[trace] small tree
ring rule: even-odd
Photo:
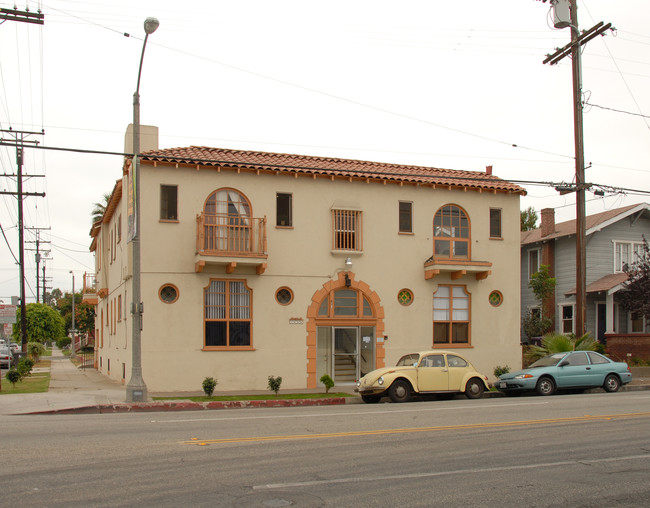
[[[203,380],[202,385],[203,389],[206,395],[206,396],[211,397],[213,393],[218,382],[215,378],[211,377],[207,377]]]
[[[272,391],[277,395],[281,385],[282,381],[282,377],[278,376],[276,377],[272,376],[268,376],[268,388]]]
[[[330,376],[326,374],[325,374],[320,378],[320,382],[324,385],[326,389],[326,393],[329,393],[329,390],[334,386],[334,382]]]
[[[27,352],[36,363],[45,352],[45,346],[39,342],[29,342],[27,345]]]
[[[39,303],[31,303],[26,305],[27,342],[37,342],[44,343],[50,340],[55,340],[61,337],[65,336],[64,325],[64,321],[57,311],[47,305]],[[17,323],[13,325],[13,336],[16,338],[20,336],[19,326],[20,320],[20,307],[17,310]]]
[[[21,376],[19,372],[14,368],[12,368],[6,373],[5,377],[12,385],[15,388],[16,383],[21,380]]]
[[[532,290],[540,306],[540,313],[531,313],[523,318],[522,327],[525,334],[529,337],[538,337],[550,331],[553,322],[551,318],[547,317],[545,311],[545,302],[553,296],[555,288],[557,282],[555,278],[550,276],[550,269],[548,265],[541,265],[539,271],[533,274],[529,282],[529,286]]]
[[[628,280],[625,284],[624,288],[617,293],[618,300],[623,308],[627,311],[641,315],[647,319],[645,320],[650,320],[650,248],[644,235],[643,240],[642,253],[637,255],[637,260],[630,265],[623,266],[624,271],[628,276]]]
[[[520,231],[528,231],[536,228],[536,224],[538,219],[538,215],[532,206],[524,210],[520,211]]]
[[[16,369],[21,379],[22,379],[30,375],[32,369],[34,364],[34,362],[31,358],[27,357],[22,357],[18,363]]]

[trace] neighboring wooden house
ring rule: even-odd
[[[616,295],[627,279],[622,267],[635,261],[637,253],[642,252],[642,237],[650,238],[650,204],[639,203],[588,216],[586,220],[586,330],[592,333],[599,341],[608,343],[608,349],[620,357],[627,357],[628,352],[635,356],[648,345],[649,324],[640,316],[627,313],[618,305]],[[550,274],[558,279],[554,298],[550,305],[545,305],[555,322],[555,331],[563,333],[575,332],[576,242],[576,220],[555,224],[553,209],[542,209],[541,214],[541,228],[521,233],[521,309],[522,317],[537,310],[538,305],[528,284],[531,275],[537,271],[542,264],[550,266]],[[616,344],[625,343],[626,352],[614,350]]]
[[[496,365],[520,366],[519,324],[520,284],[512,269],[519,261],[519,203],[523,188],[485,172],[471,172],[342,159],[191,146],[147,151],[141,157],[141,224],[143,325],[142,338],[142,373],[149,392],[200,391],[205,376],[217,377],[220,390],[265,390],[268,376],[283,376],[283,389],[317,388],[321,376],[328,373],[338,386],[350,384],[374,368],[393,364],[405,353],[433,348],[459,350],[490,377]],[[126,160],[102,221],[93,225],[91,250],[95,251],[96,349],[98,370],[116,380],[129,381],[131,366],[131,256],[127,238],[128,210],[127,181],[132,160]]]

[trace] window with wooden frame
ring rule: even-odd
[[[121,241],[122,235],[122,216],[121,213],[118,217],[116,226],[117,228],[117,241],[118,245]]]
[[[413,203],[411,202],[399,201],[399,233],[413,233],[412,216],[412,211]]]
[[[373,308],[369,300],[359,291],[352,289],[339,289],[332,292],[322,301],[318,315],[319,317],[340,318],[369,318],[374,316]]]
[[[501,209],[495,208],[490,208],[489,223],[489,231],[491,239],[502,239],[502,213]]]
[[[118,295],[117,300],[117,321],[120,322],[122,321],[122,296],[120,295]]]
[[[160,221],[177,221],[178,219],[177,203],[178,197],[178,187],[175,185],[160,185]]]
[[[528,251],[528,279],[530,280],[534,274],[538,272],[540,268],[540,249],[532,249]]]
[[[276,193],[276,226],[290,228],[292,227],[292,194],[288,193]]]
[[[561,306],[562,329],[561,332],[566,334],[574,332],[574,328],[573,324],[574,322],[573,318],[574,314],[574,309],[573,304],[569,305],[565,305]]]
[[[204,349],[252,349],[252,290],[246,286],[246,280],[226,280],[212,279],[209,284],[204,290]]]
[[[433,227],[434,231],[434,254],[436,258],[461,259],[467,260],[470,259],[470,224],[467,215],[463,209],[455,205],[445,205],[438,210],[435,215]]]
[[[333,250],[362,251],[362,212],[358,210],[352,210],[332,209]]]
[[[470,346],[470,295],[467,291],[465,286],[447,285],[440,285],[433,295],[433,346],[438,348],[442,345],[449,346]]]

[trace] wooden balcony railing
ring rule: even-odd
[[[197,216],[197,253],[201,255],[216,256],[249,257],[267,257],[266,218],[255,218],[229,215],[225,214],[209,214],[203,213]]]
[[[94,274],[84,273],[83,284],[83,288],[82,293],[85,294],[89,293],[90,294],[96,294],[97,292],[96,275]]]

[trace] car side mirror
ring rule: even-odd
[[[557,366],[562,367],[569,365],[570,365],[569,361],[565,360],[563,361]]]

